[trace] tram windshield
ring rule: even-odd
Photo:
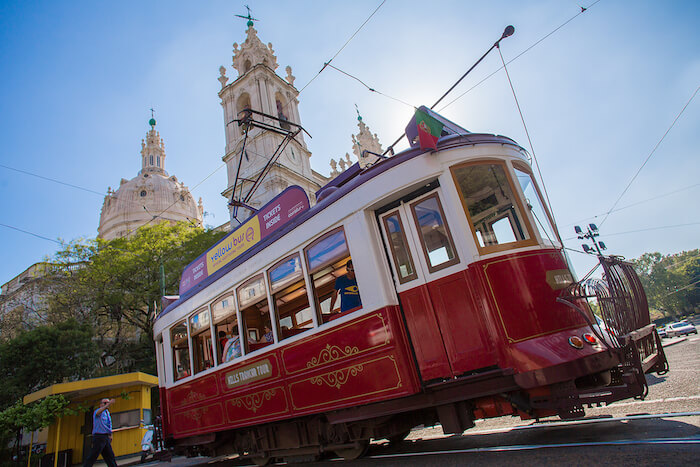
[[[487,251],[493,250],[495,246],[507,245],[525,241],[531,238],[527,223],[523,220],[518,199],[507,175],[504,163],[490,163],[468,164],[452,168],[453,175],[472,226],[473,231],[479,247]]]
[[[557,238],[553,227],[549,217],[546,213],[544,206],[531,174],[514,166],[516,176],[525,196],[526,206],[532,214],[543,239],[550,243],[554,244]]]

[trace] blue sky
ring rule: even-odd
[[[244,2],[216,1],[31,2],[6,0],[0,4],[0,165],[0,223],[54,240],[96,236],[103,196],[19,173],[7,166],[102,193],[135,176],[140,168],[140,143],[148,128],[149,108],[154,107],[167,155],[166,169],[192,189],[195,198],[203,197],[207,225],[220,225],[228,219],[226,200],[219,195],[225,188],[223,115],[217,94],[220,64],[231,70],[232,43],[245,40],[245,21],[233,16],[245,13]],[[581,4],[590,7],[508,66],[563,238],[572,238],[574,223],[600,222],[700,84],[700,1],[588,1]],[[432,104],[499,36],[506,25],[513,24],[517,32],[501,44],[504,58],[509,61],[581,11],[575,1],[387,1],[332,63],[383,93],[413,105]],[[700,97],[695,97],[636,178],[613,212],[601,226],[601,238],[612,252],[632,259],[647,251],[671,253],[700,247],[700,211],[695,204],[700,195],[697,135],[700,124]],[[273,43],[282,77],[290,64],[299,90],[310,81],[382,1],[314,2],[249,1],[261,41]],[[328,175],[330,160],[351,151],[351,134],[357,132],[355,106],[386,147],[401,134],[413,108],[375,93],[334,70],[326,69],[300,94],[300,110],[314,169]],[[504,72],[498,72],[440,112],[470,130],[508,135],[527,148],[527,139]],[[0,284],[57,251],[59,244],[0,225]],[[452,101],[502,65],[495,50],[444,102]],[[571,251],[577,273],[582,276],[593,264],[593,258]],[[567,247],[580,250],[579,240],[566,240]]]

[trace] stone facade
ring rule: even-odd
[[[156,121],[152,118],[149,122],[151,127],[142,143],[141,155],[142,167],[137,176],[130,180],[122,179],[119,187],[115,192],[109,188],[102,207],[98,231],[98,237],[108,240],[130,235],[138,228],[150,222],[171,222],[186,221],[198,226],[202,226],[203,210],[201,198],[197,204],[186,186],[174,176],[169,176],[165,169],[165,160],[166,156],[163,140],[155,129]]]
[[[232,66],[239,76],[230,84],[224,66],[219,68],[221,88],[219,92],[224,117],[226,144],[223,160],[227,164],[228,185],[221,195],[230,201],[235,191],[237,200],[244,199],[252,185],[280,144],[284,136],[273,131],[250,127],[244,151],[242,151],[246,126],[235,121],[243,109],[250,109],[277,117],[284,122],[255,115],[255,120],[261,120],[268,125],[287,130],[294,127],[285,122],[301,125],[298,109],[297,91],[295,87],[291,67],[286,67],[286,79],[281,78],[275,71],[278,67],[272,44],[264,45],[257,36],[257,31],[249,24],[246,41],[240,46],[234,42]],[[290,185],[298,185],[306,191],[311,203],[315,203],[315,192],[328,182],[327,178],[311,169],[310,164],[311,153],[307,148],[303,133],[299,133],[286,147],[254,192],[247,204],[255,209],[259,208]],[[246,209],[239,208],[237,215],[238,220],[243,220],[251,213]],[[232,228],[239,223],[233,219],[234,209],[230,206]]]
[[[372,134],[368,127],[364,122],[358,111],[358,126],[359,130],[357,134],[352,136],[352,150],[360,166],[364,168],[377,162],[380,158],[377,154],[383,154],[384,151],[376,133]],[[354,164],[350,157],[349,153],[346,153],[344,157],[337,160],[330,159],[331,172],[330,175],[332,179]]]

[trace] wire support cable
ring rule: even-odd
[[[516,60],[549,37],[561,29],[576,18],[601,1],[602,0],[597,0],[588,7],[579,7],[582,9],[578,13],[570,18],[550,32],[538,40],[506,63],[509,64]],[[495,70],[473,86],[439,109],[438,112],[442,112],[446,108],[467,94],[500,71],[504,67],[502,66]]]
[[[328,63],[327,66],[334,69],[339,72],[357,81],[370,91],[378,94],[395,101],[412,108],[415,110],[416,106],[408,103],[400,99],[390,96],[375,89],[369,86],[361,80],[355,76],[344,71]]]
[[[682,109],[675,118],[669,127],[661,138],[656,144],[650,153],[615,202],[608,212],[607,212],[605,218],[600,223],[601,227],[609,216],[609,215],[617,205],[624,195],[628,190],[639,174],[661,144],[695,97],[700,89],[699,85]]]

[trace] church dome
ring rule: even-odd
[[[200,198],[198,205],[186,186],[174,176],[169,176],[164,168],[165,154],[163,142],[155,128],[155,119],[149,121],[151,127],[147,134],[146,140],[142,142],[142,170],[131,180],[122,179],[119,188],[115,191],[109,190],[102,207],[98,232],[99,237],[108,240],[129,235],[142,226],[151,222],[173,222],[184,221],[198,225],[202,224],[203,209]]]

